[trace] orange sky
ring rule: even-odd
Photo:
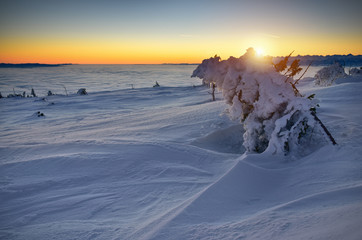
[[[267,5],[271,2],[261,0],[251,1],[241,1],[226,0],[222,3],[215,1],[209,1],[210,5],[205,5],[205,0],[185,1],[181,3],[170,3],[170,1],[111,1],[112,5],[99,5],[95,3],[79,5],[70,1],[53,5],[47,1],[37,1],[32,5],[27,5],[28,1],[15,0],[0,2],[0,62],[13,63],[39,62],[44,63],[118,64],[156,63],[199,63],[203,59],[217,54],[224,58],[242,55],[248,47],[261,48],[265,54],[275,56],[286,55],[295,50],[294,55],[362,54],[362,32],[359,25],[361,21],[358,11],[354,11],[354,7],[348,7],[348,1],[341,5],[336,1],[321,1],[329,4],[320,6],[308,0],[301,5],[290,4],[286,1],[279,1],[280,5]],[[337,9],[344,5],[343,12]]]

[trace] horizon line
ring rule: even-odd
[[[175,63],[170,62],[158,63],[74,63],[70,62],[66,63],[54,63],[34,62],[22,62],[18,63],[10,62],[4,62],[0,63],[2,65],[32,65],[30,64],[39,65],[90,65],[196,65],[201,64],[201,60],[200,63],[194,63],[196,62],[190,63],[185,62]],[[362,57],[361,53],[356,55],[350,53],[348,54],[343,54],[323,55],[295,55],[290,56],[291,58],[300,57],[331,57],[335,56],[344,57]],[[264,57],[278,58],[287,57],[285,56],[274,56],[266,55]]]

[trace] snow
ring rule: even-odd
[[[360,225],[362,218],[362,116],[360,112],[362,81],[360,75],[336,80],[333,86],[315,87],[312,78],[305,78],[300,84],[300,90],[306,95],[314,93],[319,100],[318,115],[339,143],[336,147],[329,144],[314,149],[303,157],[287,156],[267,153],[258,154],[244,153],[242,137],[243,131],[239,122],[230,120],[224,112],[226,106],[221,93],[217,93],[217,100],[213,103],[206,87],[153,87],[107,91],[87,91],[88,95],[68,94],[34,98],[0,98],[0,239],[357,239],[362,236]],[[43,117],[38,117],[38,112],[44,113]]]

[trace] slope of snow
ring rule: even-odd
[[[53,96],[45,98],[22,98],[0,99],[0,239],[360,239],[362,214],[362,116],[360,112],[362,81],[360,77],[337,79],[336,84],[325,88],[313,86],[313,79],[307,79],[300,85],[304,94],[315,93],[321,107],[316,112],[337,140],[338,146],[327,145],[302,158],[263,154],[243,154],[241,127],[237,122],[232,122],[223,112],[226,107],[219,93],[217,102],[211,102],[208,90],[202,87],[167,87],[101,92],[91,92],[87,95]],[[38,117],[37,111],[44,113],[44,117]]]

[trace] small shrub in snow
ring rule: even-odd
[[[38,117],[45,117],[44,113],[41,113],[39,110],[35,115]]]
[[[31,94],[33,97],[37,97],[37,94],[36,96],[35,92],[33,88],[31,90]]]
[[[15,94],[9,94],[8,93],[7,98],[22,97],[24,96],[22,94],[18,94],[14,93]]]
[[[214,84],[221,90],[226,102],[229,106],[229,113],[232,118],[241,120],[245,130],[245,134],[243,135],[245,148],[250,152],[261,152],[268,151],[274,153],[287,153],[297,146],[302,144],[306,144],[311,140],[311,136],[318,137],[320,132],[314,128],[315,118],[310,109],[315,109],[316,103],[312,97],[308,98],[303,97],[295,86],[297,82],[293,80],[293,76],[297,73],[301,71],[298,60],[293,62],[290,67],[287,66],[288,56],[277,64],[272,64],[270,59],[257,57],[254,50],[250,48],[245,54],[239,58],[231,57],[226,60],[222,60],[217,56],[204,60],[193,72],[192,77],[199,77],[207,84]]]
[[[153,87],[160,87],[159,83],[156,81],[154,86],[153,84]]]
[[[316,73],[314,82],[316,85],[325,86],[329,86],[333,84],[336,79],[342,77],[346,76],[344,69],[344,67],[339,63],[337,62],[333,64],[333,65],[325,67],[321,69]]]
[[[80,88],[77,92],[78,95],[87,95],[88,94],[85,88]]]

